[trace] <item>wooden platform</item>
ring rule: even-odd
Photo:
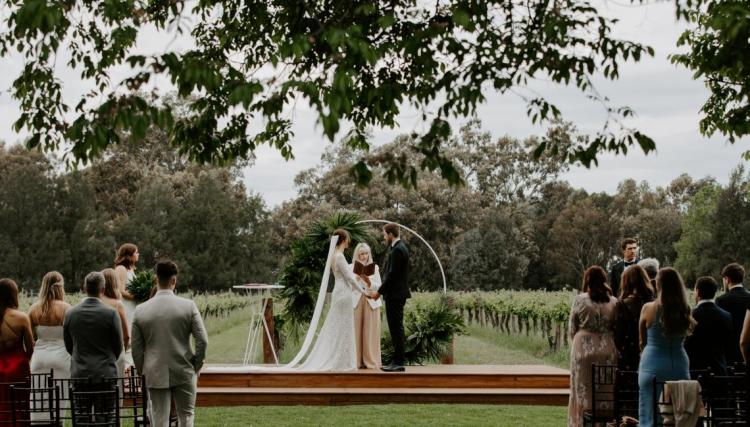
[[[264,405],[339,405],[395,403],[466,403],[568,405],[569,372],[563,369],[537,365],[441,365],[410,367],[403,373],[387,373],[371,370],[343,373],[251,371],[238,366],[213,366],[205,367],[200,376],[197,405],[203,406]]]

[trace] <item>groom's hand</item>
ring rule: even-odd
[[[371,291],[369,297],[376,300],[380,298],[380,296],[379,292],[375,291]]]

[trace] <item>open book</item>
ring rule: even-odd
[[[363,264],[356,260],[353,265],[353,271],[355,275],[359,275],[372,276],[375,272],[376,263],[371,263],[367,265]]]

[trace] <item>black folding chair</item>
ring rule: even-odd
[[[591,386],[592,398],[591,403],[592,405],[591,410],[584,413],[584,425],[589,425],[593,426],[599,423],[607,423],[611,421],[615,418],[615,387],[617,367],[613,365],[602,365],[592,364],[592,382]]]
[[[71,402],[71,396],[70,394],[71,390],[77,386],[80,388],[92,383],[89,377],[82,378],[51,378],[51,385],[57,387],[60,391],[60,401],[61,419],[64,421],[69,421],[72,419]]]
[[[615,397],[614,401],[615,409],[615,419],[618,426],[622,420],[626,416],[637,419],[639,412],[639,400],[640,394],[637,371],[633,371],[617,370],[614,393]]]
[[[36,388],[24,387],[10,386],[12,400],[12,404],[11,408],[13,425],[27,425],[32,424],[35,426],[61,426],[60,411],[59,389],[56,387],[34,387]]]
[[[719,376],[711,375],[707,377],[708,390],[708,402],[707,407],[711,424],[717,426],[734,426],[741,425],[746,426],[750,425],[750,415],[748,409],[748,388],[747,381],[744,375]]]
[[[121,419],[132,419],[134,427],[145,426],[149,424],[147,409],[148,397],[145,381],[143,376],[135,374],[134,370],[131,370],[123,377],[114,378],[106,380],[120,389],[120,415]]]
[[[13,425],[13,400],[11,394],[11,387],[28,387],[29,385],[28,381],[19,381],[17,382],[4,382],[0,383],[0,426]]]
[[[82,386],[73,387],[71,390],[71,399],[72,425],[84,427],[95,426],[106,426],[119,427],[120,422],[119,387],[106,383],[93,383]]]

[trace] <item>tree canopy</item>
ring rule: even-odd
[[[594,75],[615,79],[623,62],[654,54],[652,48],[616,37],[611,33],[616,20],[603,16],[589,0],[450,0],[431,2],[408,0],[265,1],[203,0],[189,4],[183,1],[101,0],[72,1],[8,0],[0,40],[0,55],[18,51],[26,63],[11,87],[22,108],[14,129],[29,131],[29,146],[50,149],[69,148],[75,160],[85,162],[100,156],[109,145],[142,138],[151,125],[168,132],[170,143],[191,159],[202,162],[220,162],[249,157],[261,144],[269,144],[291,159],[291,112],[299,101],[312,107],[326,137],[332,140],[346,128],[345,142],[355,149],[368,149],[367,128],[395,127],[398,114],[413,107],[428,126],[410,136],[410,148],[418,156],[362,158],[351,167],[359,183],[368,183],[373,165],[382,167],[390,181],[414,186],[419,169],[437,171],[452,184],[461,181],[458,169],[441,151],[441,144],[451,136],[450,118],[471,116],[490,90],[522,95],[532,122],[560,119],[561,109],[529,88],[536,79],[574,86],[595,103],[602,103],[608,116],[600,131],[564,148],[540,140],[538,150],[560,151],[565,159],[591,164],[601,150],[624,152],[635,145],[647,152],[656,147],[652,139],[620,121],[634,113],[630,108],[614,106],[591,84]],[[185,30],[195,45],[147,55],[137,52],[137,39],[151,28]],[[92,91],[72,100],[63,97],[69,83],[61,81],[59,72],[66,67],[92,86]],[[181,114],[158,100],[157,82],[169,80],[188,105]],[[113,69],[130,69],[123,81],[112,81]]]

